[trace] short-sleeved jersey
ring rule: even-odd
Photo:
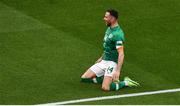
[[[125,42],[124,34],[121,28],[119,27],[121,26],[117,26],[113,28],[109,27],[108,27],[105,33],[104,39],[103,42],[103,48],[104,50],[102,59],[105,60],[113,61],[117,63],[118,59],[118,53],[117,49],[122,46],[123,46],[124,40]]]

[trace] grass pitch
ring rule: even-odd
[[[91,1],[93,0],[29,0],[0,0],[0,104],[35,104],[53,102],[76,99],[100,96],[122,94],[155,90],[176,88],[180,88],[180,54],[179,56],[180,48],[180,32],[179,28],[180,24],[180,0],[113,0],[109,1],[99,0]],[[102,41],[106,27],[102,19],[105,11],[110,8],[117,9],[120,13],[119,22],[126,35],[125,54],[125,61],[121,75],[121,79],[125,76],[129,76],[137,81],[141,83],[142,87],[138,88],[127,88],[114,92],[103,92],[100,85],[80,83],[80,77],[83,72],[92,65],[97,58],[99,58],[102,53]],[[157,95],[127,98],[103,101],[95,102],[87,102],[83,104],[180,104],[180,93],[174,93],[170,94],[163,94]]]

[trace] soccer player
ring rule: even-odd
[[[92,83],[102,83],[102,89],[106,91],[114,90],[118,90],[126,86],[132,87],[133,86],[137,86],[140,84],[136,82],[127,77],[124,78],[124,81],[119,81],[120,73],[122,68],[124,57],[124,40],[125,42],[124,34],[121,28],[118,23],[118,13],[116,10],[110,9],[111,10],[107,10],[105,14],[104,19],[105,22],[108,27],[105,33],[103,44],[104,51],[102,56],[97,60],[95,64],[90,67],[81,77],[81,81],[83,82]]]

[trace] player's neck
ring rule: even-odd
[[[118,22],[116,22],[110,25],[112,26],[109,27],[113,28],[117,26],[118,26]]]

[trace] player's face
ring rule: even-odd
[[[104,18],[103,18],[107,26],[111,26],[112,20],[113,22],[113,17],[111,16],[109,12],[106,12]]]

